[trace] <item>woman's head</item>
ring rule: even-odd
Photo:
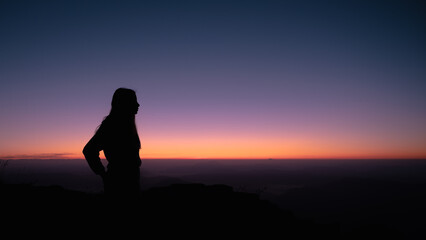
[[[112,108],[111,109],[111,113],[113,114],[128,115],[133,115],[137,114],[140,105],[137,101],[137,97],[135,91],[131,89],[123,88],[118,88],[114,93],[111,104]]]
[[[102,124],[106,129],[113,130],[113,132],[119,131],[121,135],[122,134],[130,133],[126,139],[122,141],[126,141],[130,140],[132,142],[129,144],[134,144],[140,149],[140,143],[139,139],[136,125],[135,120],[135,114],[137,114],[140,105],[137,101],[137,99],[135,91],[131,89],[119,88],[114,93],[111,104],[111,108],[110,115],[106,116]]]

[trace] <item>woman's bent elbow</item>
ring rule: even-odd
[[[90,149],[87,145],[83,148],[82,152],[85,157],[86,157],[91,154],[92,151]]]

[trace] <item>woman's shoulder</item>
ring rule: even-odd
[[[123,132],[123,124],[121,124],[119,120],[113,118],[107,117],[102,121],[98,131],[103,132],[101,133],[117,134],[121,132]]]
[[[110,131],[109,129],[111,129],[113,125],[111,122],[111,118],[110,120],[107,116],[101,123],[98,128],[97,133],[102,133]]]

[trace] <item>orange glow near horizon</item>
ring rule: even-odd
[[[256,125],[253,121],[249,123],[241,122],[226,126],[207,118],[203,124],[191,122],[191,117],[186,124],[173,125],[164,123],[159,123],[154,119],[140,118],[146,121],[137,126],[143,126],[139,129],[142,146],[140,153],[141,158],[148,159],[426,159],[426,149],[423,131],[409,131],[405,133],[401,131],[390,132],[379,128],[358,127],[348,128],[346,124],[342,125],[304,122],[297,124]],[[85,144],[92,136],[97,122],[93,120],[92,124],[73,125],[74,128],[64,130],[60,128],[46,132],[37,131],[33,134],[24,134],[14,141],[9,140],[0,142],[4,149],[0,153],[0,159],[79,159],[84,158],[81,152]]]
[[[391,149],[385,143],[373,145],[367,142],[341,139],[339,141],[330,139],[310,138],[293,138],[288,140],[274,138],[266,139],[251,137],[226,137],[216,136],[193,139],[194,138],[142,138],[141,158],[148,159],[422,159],[426,158],[426,151],[419,146],[403,146]],[[32,149],[26,149],[34,152],[10,153],[1,154],[0,158],[19,159],[28,158],[47,159],[77,159],[84,158],[81,151],[84,145],[83,141],[73,141],[73,143],[52,145],[41,144]],[[104,158],[102,151],[100,156]],[[58,151],[51,151],[55,149]]]

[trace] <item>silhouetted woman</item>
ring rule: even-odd
[[[141,162],[139,152],[141,146],[135,122],[135,117],[140,106],[137,101],[136,92],[130,89],[120,88],[115,91],[112,100],[112,107],[110,113],[103,121],[97,130],[95,134],[86,145],[82,151],[91,169],[103,179],[105,193],[109,195],[120,196],[134,196],[138,194],[140,190],[140,168]],[[108,163],[106,171],[101,161],[99,155],[100,150],[103,150]]]

